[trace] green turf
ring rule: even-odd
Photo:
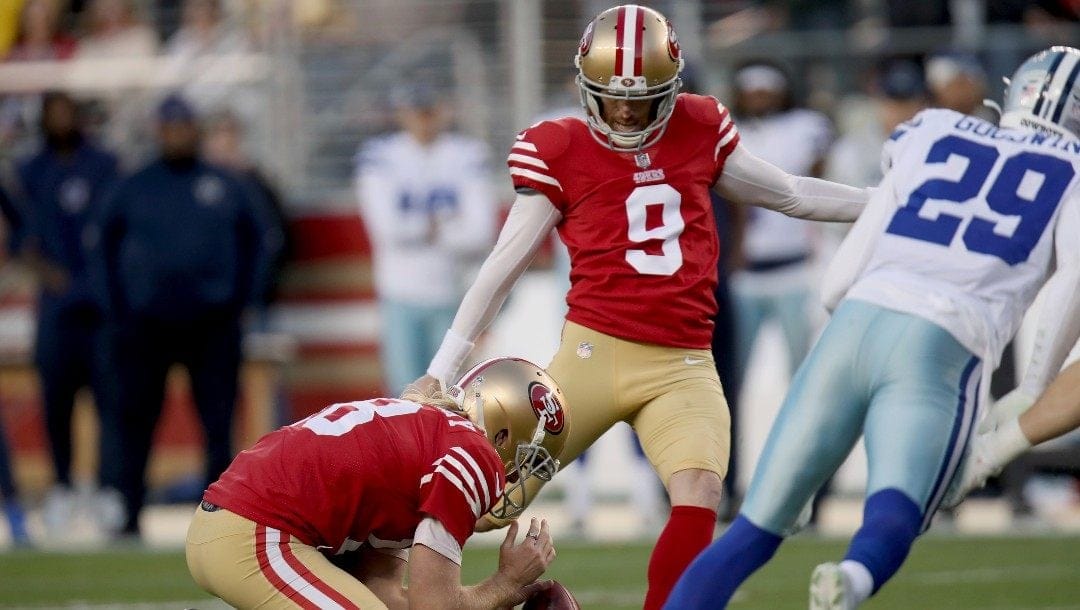
[[[929,537],[921,541],[898,577],[864,608],[871,610],[938,610],[961,609],[998,610],[1080,610],[1080,537],[1010,538],[955,538]],[[179,607],[165,602],[206,599],[188,578],[181,553],[122,550],[97,553],[44,553],[32,551],[0,553],[0,606],[81,606],[109,603],[156,602],[160,608]],[[602,610],[640,608],[649,548],[643,545],[615,546],[579,546],[563,544],[551,573],[580,597],[584,608]],[[805,608],[808,573],[816,563],[841,556],[844,542],[798,537],[785,545],[773,562],[744,586],[730,607],[734,610]],[[475,582],[495,568],[496,549],[478,549],[465,552],[465,580]]]

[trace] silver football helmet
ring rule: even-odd
[[[1007,82],[1008,86],[1005,96],[1000,123],[1002,127],[1030,129],[1062,135],[1070,134],[1074,137],[1080,137],[1080,57],[1080,49],[1064,46],[1055,46],[1035,54],[1024,62]]]

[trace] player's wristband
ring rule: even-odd
[[[1031,443],[1024,434],[1020,426],[1018,417],[1014,417],[1003,424],[994,432],[995,462],[996,469],[1000,469],[1031,447]]]
[[[445,385],[450,384],[456,381],[456,376],[466,358],[474,347],[474,343],[459,335],[452,328],[447,331],[439,348],[432,360],[427,370],[427,374],[437,379]]]

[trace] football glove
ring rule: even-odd
[[[1033,405],[1036,399],[1018,388],[1010,392],[1000,399],[994,402],[985,416],[979,424],[978,430],[980,434],[994,431],[1004,423],[1019,416]]]

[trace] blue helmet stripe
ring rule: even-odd
[[[1058,123],[1065,107],[1070,98],[1074,84],[1080,72],[1080,60],[1075,62],[1062,90],[1058,103],[1051,119],[1051,122]]]
[[[1043,84],[1035,105],[1032,111],[1032,115],[1039,116],[1044,102],[1045,95],[1054,76],[1058,67],[1066,54],[1058,51],[1048,70],[1046,78]]]

